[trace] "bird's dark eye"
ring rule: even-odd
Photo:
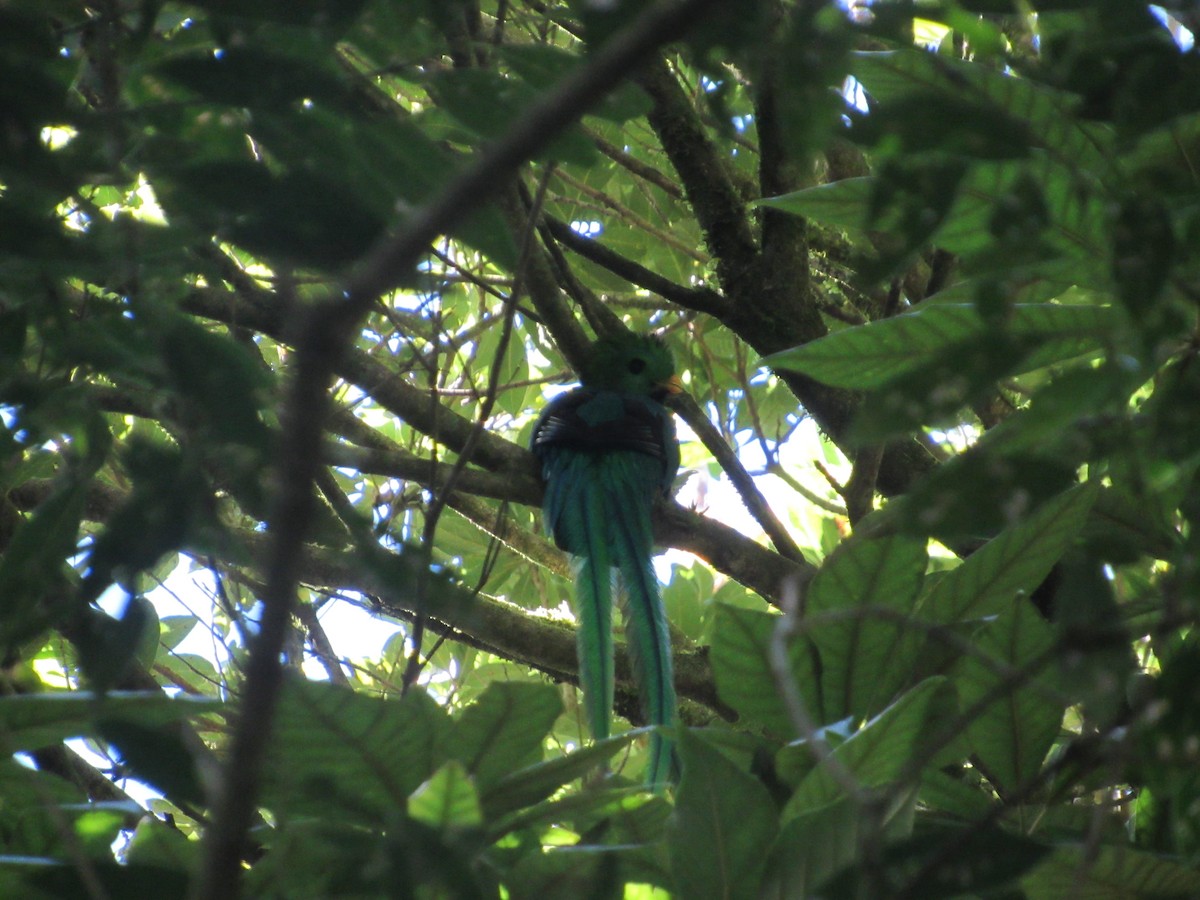
[[[629,361],[628,366],[629,372],[635,375],[640,374],[645,369],[647,364],[645,360],[641,358],[634,358]]]

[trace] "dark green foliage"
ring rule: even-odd
[[[236,736],[262,738],[266,759],[251,770],[250,831],[235,835],[244,897],[456,898],[781,897],[1200,897],[1200,648],[1200,371],[1196,336],[1200,283],[1200,68],[1191,9],[1107,0],[695,4],[667,42],[605,79],[574,121],[534,137],[520,166],[493,170],[494,200],[469,197],[417,267],[394,266],[395,240],[525,119],[625,41],[649,4],[404,0],[10,1],[0,11],[0,897],[193,897],[222,817],[217,801]],[[688,394],[680,479],[652,504],[654,545],[689,550],[662,566],[680,716],[660,733],[641,721],[628,636],[616,635],[613,737],[590,741],[579,697],[569,566],[535,522],[545,488],[526,446],[547,386],[571,381],[590,340],[621,329],[665,334]],[[681,781],[657,796],[637,781],[663,738],[678,746]],[[265,598],[293,600],[281,655],[258,653]],[[298,381],[328,362],[330,409],[294,407]],[[270,716],[240,715],[259,675],[281,674],[283,690]],[[732,445],[767,501],[733,489],[718,441]],[[320,473],[313,485],[285,483],[282,464],[307,454]],[[355,302],[364,314],[342,330],[305,331]]]

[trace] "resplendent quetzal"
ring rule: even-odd
[[[595,740],[609,737],[614,690],[612,619],[614,571],[625,622],[625,637],[646,720],[653,725],[672,725],[676,706],[667,622],[652,564],[651,512],[657,498],[668,495],[681,460],[672,415],[660,401],[682,389],[669,350],[659,338],[626,333],[597,340],[580,374],[582,386],[554,398],[537,419],[530,446],[541,462],[545,483],[544,520],[557,545],[576,557],[576,607],[580,680],[589,727]],[[660,790],[673,775],[673,754],[670,743],[656,733],[651,740],[647,783]]]

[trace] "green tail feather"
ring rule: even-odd
[[[614,699],[614,678],[612,622],[611,570],[607,566],[601,567],[592,559],[577,560],[576,614],[578,625],[576,634],[580,684],[588,727],[594,739],[601,740],[610,736],[611,715]]]
[[[674,725],[676,705],[668,627],[656,576],[652,566],[652,535],[649,511],[644,502],[624,501],[610,494],[608,498],[609,528],[613,541],[613,558],[622,580],[621,604],[624,616],[626,642],[644,713],[649,724],[667,726]],[[651,738],[647,782],[656,789],[661,789],[676,776],[673,744],[657,731]]]
[[[553,496],[548,492],[547,509],[554,512],[555,532],[575,555],[575,609],[577,620],[577,650],[580,684],[588,727],[594,739],[599,740],[610,736],[614,688],[612,617],[612,568],[605,515],[604,491],[597,481],[586,457],[565,454],[560,460],[562,469],[553,483]]]
[[[616,453],[602,458],[566,452],[554,457],[555,478],[548,481],[545,507],[556,541],[575,555],[577,647],[583,704],[590,732],[596,741],[610,736],[614,690],[612,615],[614,573],[619,575],[626,642],[645,717],[649,724],[669,726],[675,722],[676,697],[674,692],[668,628],[651,560],[653,551],[650,511],[658,485],[658,463],[641,453]],[[652,738],[647,783],[660,790],[676,775],[671,743],[656,733]]]

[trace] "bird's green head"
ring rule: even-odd
[[[669,394],[679,393],[683,387],[674,372],[674,364],[670,351],[661,339],[655,336],[626,333],[603,337],[593,345],[590,356],[581,371],[581,380],[585,387],[649,396],[662,400]]]

